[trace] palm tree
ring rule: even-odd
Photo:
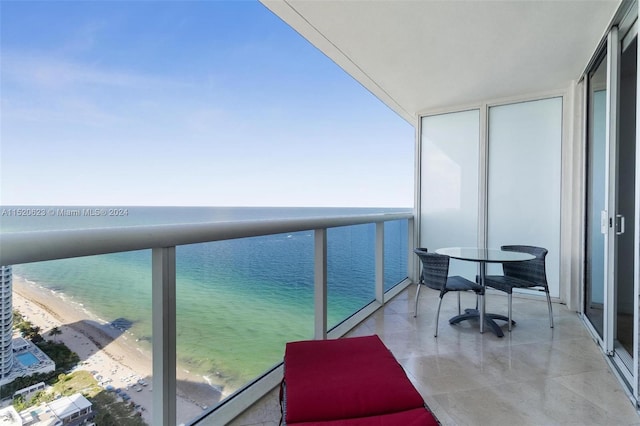
[[[30,338],[31,339],[35,338],[40,333],[41,329],[40,327],[36,326],[31,326],[27,329],[26,333],[26,337]]]
[[[45,339],[40,335],[41,328],[37,326],[34,326],[30,325],[25,331],[24,336],[30,340],[34,343],[36,343],[40,342]]]
[[[53,337],[58,335],[62,334],[62,330],[57,326],[55,327],[54,327],[49,331],[48,335]],[[55,338],[54,339],[55,341]]]

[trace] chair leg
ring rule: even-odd
[[[458,304],[458,315],[462,314],[461,313],[461,300],[460,291],[457,292]]]
[[[551,300],[550,299],[550,295],[548,290],[547,288],[546,295],[548,304],[549,316],[550,324],[550,328],[554,328],[553,317]]]
[[[418,301],[419,293],[421,288],[421,284],[419,283],[418,282],[417,287],[415,301],[415,307],[414,318],[417,317],[418,307]]]
[[[512,330],[512,293],[508,293],[508,331],[511,332]]]
[[[442,301],[442,297],[440,297],[440,299],[437,310],[436,314],[435,327],[434,337],[437,337],[438,330],[438,326],[439,314],[441,306]]]

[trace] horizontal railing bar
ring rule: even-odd
[[[413,218],[413,211],[403,212],[327,217],[223,222],[102,228],[73,230],[7,232],[0,234],[0,265],[10,265],[138,250],[176,246],[250,237],[363,224],[408,219]]]

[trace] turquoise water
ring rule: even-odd
[[[27,352],[22,354],[16,355],[16,357],[23,366],[28,367],[30,366],[38,363],[38,360],[36,356],[29,352]]]
[[[181,367],[205,376],[232,389],[241,385],[267,370],[282,359],[284,345],[287,341],[312,338],[313,332],[313,248],[313,231],[300,232],[177,247],[177,331],[178,361]],[[44,262],[14,266],[14,273],[57,292],[85,309],[97,318],[109,322],[120,318],[132,326],[126,331],[142,348],[149,349],[151,340],[151,251],[140,251]],[[40,218],[0,217],[2,232],[43,229],[60,229],[169,223],[187,223],[270,218],[309,217],[378,212],[370,209],[241,208],[209,208],[129,207],[128,216],[115,218],[59,217]],[[329,326],[335,325],[375,298],[374,289],[374,258],[375,224],[328,229],[328,298]],[[385,288],[390,288],[406,276],[407,220],[385,223]]]

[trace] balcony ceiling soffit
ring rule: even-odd
[[[404,118],[413,123],[416,113],[488,100],[567,88],[570,81],[578,78],[604,33],[620,2],[616,1],[326,1],[293,0],[261,0],[266,6]]]

